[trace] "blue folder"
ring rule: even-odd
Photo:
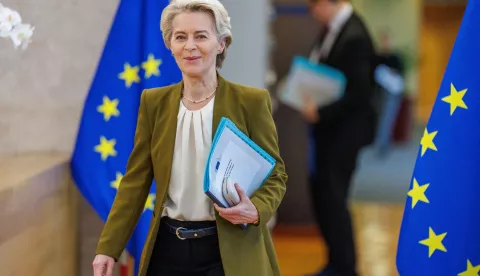
[[[217,171],[219,167],[221,158],[221,154],[226,145],[226,141],[231,141],[243,147],[248,154],[259,162],[260,168],[247,189],[244,189],[246,195],[250,197],[264,183],[271,173],[276,164],[276,160],[264,150],[261,148],[235,125],[230,119],[223,117],[220,121],[213,139],[211,149],[207,160],[204,177],[204,191],[218,206],[225,208],[229,207],[222,195],[214,191],[212,184],[215,184],[215,179],[211,179],[211,174]],[[249,183],[237,183],[241,186]]]
[[[341,98],[344,94],[347,82],[345,75],[338,69],[322,63],[312,63],[307,58],[300,56],[294,56],[292,64],[287,76],[284,80],[284,84],[279,89],[279,100],[295,110],[303,110],[304,104],[303,94],[305,93],[311,96],[316,105],[320,107],[327,105]]]

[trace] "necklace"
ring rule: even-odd
[[[192,103],[197,104],[195,103],[200,103],[205,101],[214,95],[216,91],[217,85],[214,90],[210,95],[205,98],[201,100],[197,100],[197,101],[189,99],[182,93],[183,98]]]

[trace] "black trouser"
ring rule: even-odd
[[[324,144],[321,149],[317,151],[315,171],[310,178],[312,202],[315,218],[328,248],[329,258],[328,266],[342,276],[356,276],[356,260],[351,218],[348,206],[348,197],[351,180],[356,166],[357,156],[359,151],[358,147],[340,147],[339,145],[331,146]]]
[[[214,226],[215,222],[211,221],[197,222],[185,222],[174,220],[166,217],[162,217],[160,226],[148,269],[147,276],[224,276],[223,268],[220,255],[218,238],[217,234],[206,236],[201,238],[180,240],[175,234],[170,232],[167,223],[172,226],[177,227],[183,227],[187,229],[200,229]]]

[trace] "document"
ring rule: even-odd
[[[222,153],[218,171],[216,172],[215,187],[217,195],[222,190],[217,190],[225,185],[227,179],[230,179],[234,183],[238,184],[244,191],[248,191],[254,177],[260,168],[260,164],[252,157],[250,156],[237,145],[233,142],[229,141],[225,149]]]
[[[220,206],[225,208],[232,207],[225,198],[222,189],[226,179],[238,184],[249,198],[262,185],[271,173],[277,161],[263,150],[246,135],[238,129],[232,121],[226,118],[222,118],[214,137],[205,170],[204,183],[204,192],[216,203]]]
[[[297,56],[293,60],[289,73],[285,81],[284,87],[279,92],[279,99],[285,104],[296,110],[302,110],[304,105],[304,96],[307,95],[315,102],[318,107],[324,106],[336,101],[343,96],[346,84],[346,78],[342,72],[332,67],[322,64],[316,64],[303,57]]]

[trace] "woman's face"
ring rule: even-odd
[[[179,67],[184,74],[194,77],[201,77],[211,70],[216,68],[216,56],[224,51],[225,43],[219,43],[216,33],[215,23],[211,15],[204,12],[187,12],[179,14],[175,17],[172,23],[173,31],[171,41],[171,50]]]

